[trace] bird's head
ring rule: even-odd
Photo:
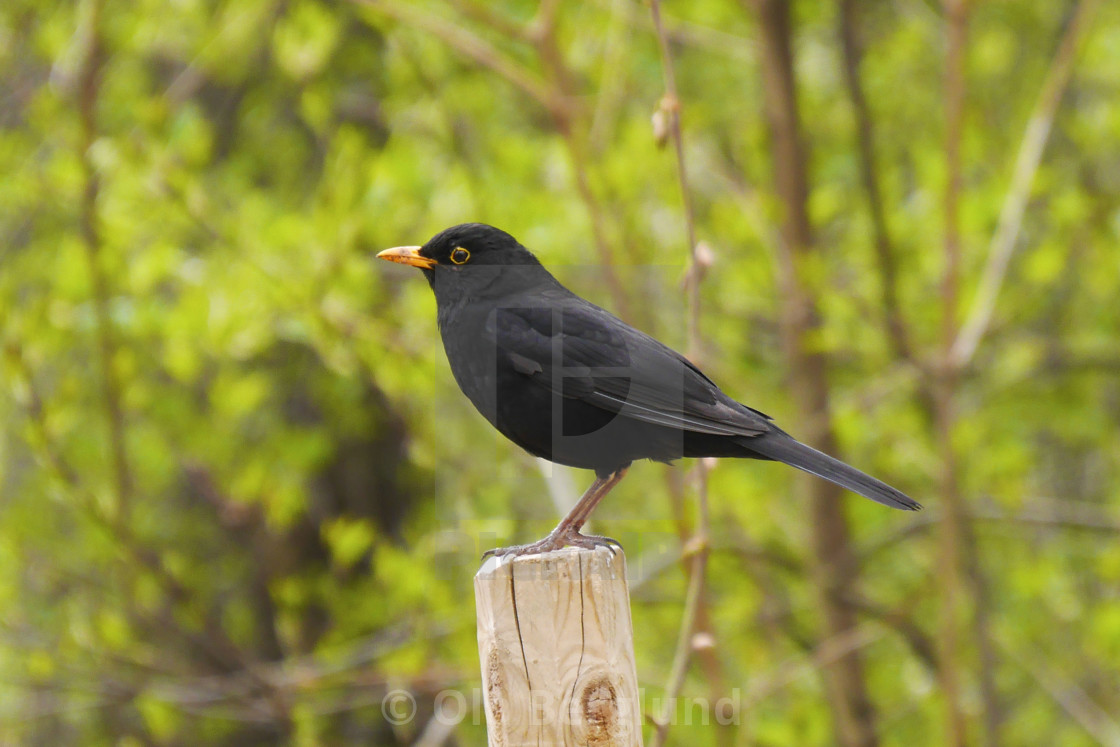
[[[422,246],[402,246],[381,251],[376,257],[386,260],[417,267],[423,270],[430,283],[434,283],[436,272],[444,270],[459,272],[471,268],[488,266],[539,265],[539,261],[511,235],[495,227],[479,223],[469,223],[454,226],[438,233]]]

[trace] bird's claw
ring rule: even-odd
[[[613,555],[622,549],[621,543],[615,539],[609,537],[593,535],[585,535],[578,533],[573,533],[566,544],[572,546],[593,550],[603,546],[610,551]]]
[[[600,547],[606,547],[613,555],[622,550],[621,543],[613,538],[594,535],[585,535],[575,531],[560,533],[553,533],[541,540],[529,544],[489,549],[482,556],[483,561],[490,557],[503,558],[510,558],[549,552],[557,550],[570,546],[593,550]]]

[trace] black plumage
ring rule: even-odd
[[[504,231],[482,224],[462,224],[442,231],[421,247],[399,247],[381,252],[378,257],[422,268],[435,294],[439,328],[455,380],[473,404],[504,435],[530,453],[561,464],[594,470],[598,478],[574,509],[546,539],[532,545],[500,551],[520,554],[554,549],[567,545],[594,546],[607,540],[577,533],[597,503],[633,462],[643,458],[666,462],[682,457],[735,457],[777,460],[819,476],[887,506],[917,511],[919,504],[888,485],[793,439],[761,412],[731,399],[685,357],[563,287],[526,248]]]

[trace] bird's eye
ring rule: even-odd
[[[468,250],[461,247],[457,247],[450,253],[450,258],[453,263],[460,265],[466,263],[470,257],[470,253]]]

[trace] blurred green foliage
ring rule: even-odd
[[[375,249],[421,242],[452,223],[483,220],[512,232],[573,288],[679,348],[686,343],[681,281],[688,256],[673,150],[657,148],[649,121],[663,93],[661,64],[646,5],[628,0],[561,4],[549,39],[518,37],[536,17],[536,3],[285,0],[5,1],[0,7],[0,727],[3,744],[411,744],[430,728],[438,692],[479,686],[470,581],[481,549],[540,536],[557,515],[543,471],[476,417],[454,387],[437,337],[432,296],[418,273],[370,262]],[[990,330],[958,382],[955,448],[986,591],[968,602],[989,611],[1005,743],[1088,745],[1120,738],[1120,223],[1120,5],[1102,4],[1059,110]],[[795,5],[796,66],[812,184],[809,207],[821,250],[809,272],[824,322],[815,344],[830,355],[835,423],[847,460],[892,482],[929,506],[915,517],[852,499],[849,512],[862,571],[860,645],[883,744],[942,744],[943,704],[930,655],[936,656],[940,452],[922,413],[919,375],[891,351],[880,302],[881,285],[842,69],[836,4],[805,0]],[[796,434],[780,353],[775,258],[777,222],[754,17],[747,6],[722,0],[666,4],[699,236],[716,255],[703,287],[701,364],[731,394],[769,413]],[[694,665],[683,697],[739,697],[735,726],[673,726],[671,744],[834,744],[828,701],[816,672],[823,660],[807,541],[809,515],[787,468],[723,461],[710,476],[715,532],[707,598],[717,671]],[[902,312],[921,359],[939,345],[944,189],[943,18],[936,2],[901,0],[862,8],[863,81],[876,127],[877,168],[896,256]],[[969,25],[962,218],[964,318],[987,254],[1023,133],[1074,3],[975,3]],[[637,466],[597,515],[597,526],[624,541],[631,561],[639,676],[651,700],[665,687],[685,593],[678,533],[691,519],[687,467]],[[393,726],[382,713],[382,697],[399,687],[416,697],[418,717]],[[976,718],[978,654],[967,646],[960,666],[967,711]],[[468,713],[448,744],[484,745],[485,727]],[[577,472],[553,487],[565,498],[591,477]]]

